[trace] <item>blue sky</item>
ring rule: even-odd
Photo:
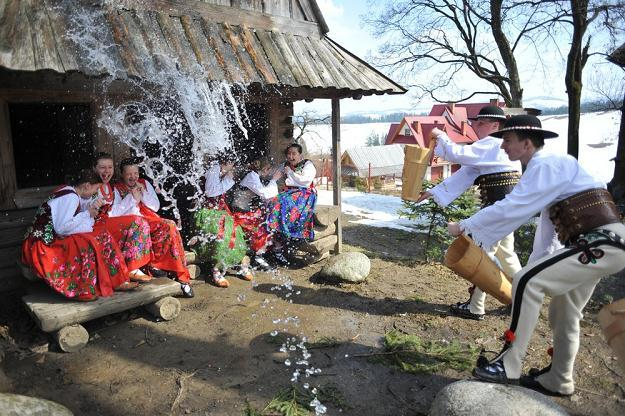
[[[383,1],[371,2],[367,0],[316,0],[330,29],[328,36],[359,57],[368,61],[368,57],[375,55],[380,42],[371,35],[369,29],[363,26],[362,15],[374,13]],[[550,75],[549,79],[545,79],[539,66],[531,63],[526,60],[519,60],[522,72],[521,76],[525,91],[524,96],[526,105],[541,105],[539,101],[531,102],[533,97],[550,96],[564,101],[559,103],[556,101],[548,106],[566,104],[566,96],[564,82],[564,69],[566,56],[555,55],[546,58]],[[417,101],[409,91],[406,95],[364,97],[360,100],[345,99],[341,100],[341,114],[358,113],[369,113],[399,111],[413,111],[418,112],[430,107],[432,103],[428,101]],[[323,113],[330,113],[330,100],[316,100],[311,103],[297,102],[295,108],[296,113],[306,109]],[[603,62],[599,64],[589,62],[585,70],[586,77],[611,65]],[[562,49],[567,50],[569,45],[565,44]],[[401,80],[394,79],[401,84]],[[588,87],[585,92],[589,94]],[[484,101],[488,98],[481,97]]]

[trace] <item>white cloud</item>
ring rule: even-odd
[[[344,8],[335,4],[333,0],[316,0],[319,6],[323,15],[325,19],[332,18],[338,18],[343,16],[344,12]]]

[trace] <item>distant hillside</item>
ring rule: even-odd
[[[420,112],[416,113],[404,112],[391,112],[393,113],[375,114],[348,114],[341,117],[341,124],[356,124],[379,123],[396,123],[406,116],[426,116],[430,112]],[[581,113],[587,113],[602,111],[614,110],[613,105],[608,101],[593,101],[581,103]],[[568,115],[568,105],[563,105],[556,107],[536,107],[542,110],[542,115]],[[330,124],[328,115],[327,122],[311,123],[309,124]]]

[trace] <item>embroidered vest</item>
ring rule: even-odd
[[[51,196],[40,206],[35,215],[32,225],[28,228],[24,239],[33,238],[31,239],[42,241],[44,244],[49,245],[57,238],[52,219],[51,208],[48,202],[54,199],[70,194],[77,194],[73,189],[61,189],[66,186],[61,186],[58,190],[53,192]],[[80,212],[80,204],[77,208],[75,215]]]

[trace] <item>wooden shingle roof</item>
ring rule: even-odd
[[[152,0],[80,1],[81,5],[90,12],[90,25],[97,29],[97,36],[103,45],[111,45],[105,49],[107,66],[95,65],[87,50],[66,34],[76,31],[74,20],[77,12],[60,0],[5,0],[0,3],[0,66],[11,70],[22,71],[52,70],[59,73],[78,72],[91,76],[108,74],[148,79],[164,56],[176,61],[183,71],[193,74],[200,68],[209,80],[253,85],[300,88],[339,92],[345,95],[403,94],[405,89],[327,37],[322,16],[314,23],[189,0]],[[314,90],[309,95],[315,97]]]

